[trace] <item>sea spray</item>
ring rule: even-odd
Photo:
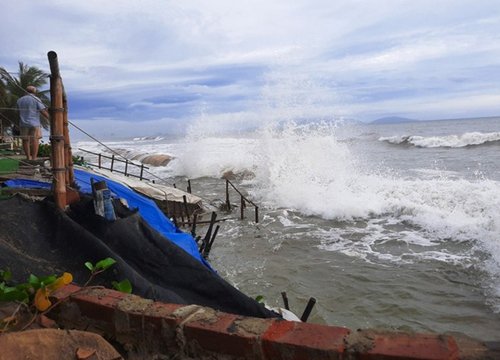
[[[484,283],[486,290],[495,299],[500,295],[500,244],[498,237],[500,226],[500,183],[480,177],[474,180],[467,180],[445,171],[434,170],[434,177],[415,179],[404,173],[398,175],[385,165],[374,171],[360,168],[358,158],[354,156],[347,143],[338,141],[336,134],[338,127],[334,124],[314,124],[300,125],[290,122],[283,127],[263,130],[257,149],[256,178],[248,183],[253,186],[253,194],[271,208],[284,208],[303,215],[320,217],[340,222],[340,226],[329,229],[311,229],[322,241],[321,249],[341,252],[347,255],[378,262],[411,263],[431,260],[442,261],[461,267],[476,266],[489,273],[490,280]],[[288,218],[282,218],[282,224],[291,224]],[[385,246],[389,240],[394,246]]]
[[[360,175],[355,157],[351,153],[346,144],[338,142],[336,136],[336,130],[337,126],[334,122],[300,125],[291,122],[279,129],[267,129],[263,131],[259,148],[257,174],[255,182],[257,191],[255,195],[260,195],[269,205],[277,207],[292,208],[308,215],[316,215],[326,218],[347,218],[367,216],[371,212],[379,210],[380,199],[377,194],[367,192],[362,183],[357,179]]]

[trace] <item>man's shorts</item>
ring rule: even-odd
[[[28,140],[29,138],[33,138],[33,137],[38,140],[38,139],[42,138],[41,133],[41,131],[40,127],[21,127],[20,130],[20,134],[22,139],[24,140]]]

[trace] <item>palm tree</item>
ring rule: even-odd
[[[26,87],[32,85],[38,89],[46,85],[49,75],[36,67],[27,65],[22,62],[19,62],[18,78],[14,77],[8,72],[4,68],[0,67],[0,108],[0,119],[4,128],[18,126],[19,122],[19,118],[16,109],[16,103],[18,99],[26,94]],[[50,103],[47,94],[50,90],[38,91],[37,95],[47,107]],[[44,128],[48,129],[49,123],[47,119],[41,116],[41,123]]]

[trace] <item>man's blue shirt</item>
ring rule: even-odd
[[[22,97],[17,100],[17,106],[19,110],[20,118],[20,127],[40,127],[40,110],[46,109],[44,105],[39,98],[31,94],[29,94]]]

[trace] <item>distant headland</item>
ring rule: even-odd
[[[447,121],[478,120],[491,119],[493,120],[500,119],[500,116],[490,116],[476,117],[454,118],[448,118],[440,119],[424,120],[414,119],[396,116],[390,116],[388,117],[384,117],[368,122],[371,124],[392,124],[412,122],[427,121]]]

